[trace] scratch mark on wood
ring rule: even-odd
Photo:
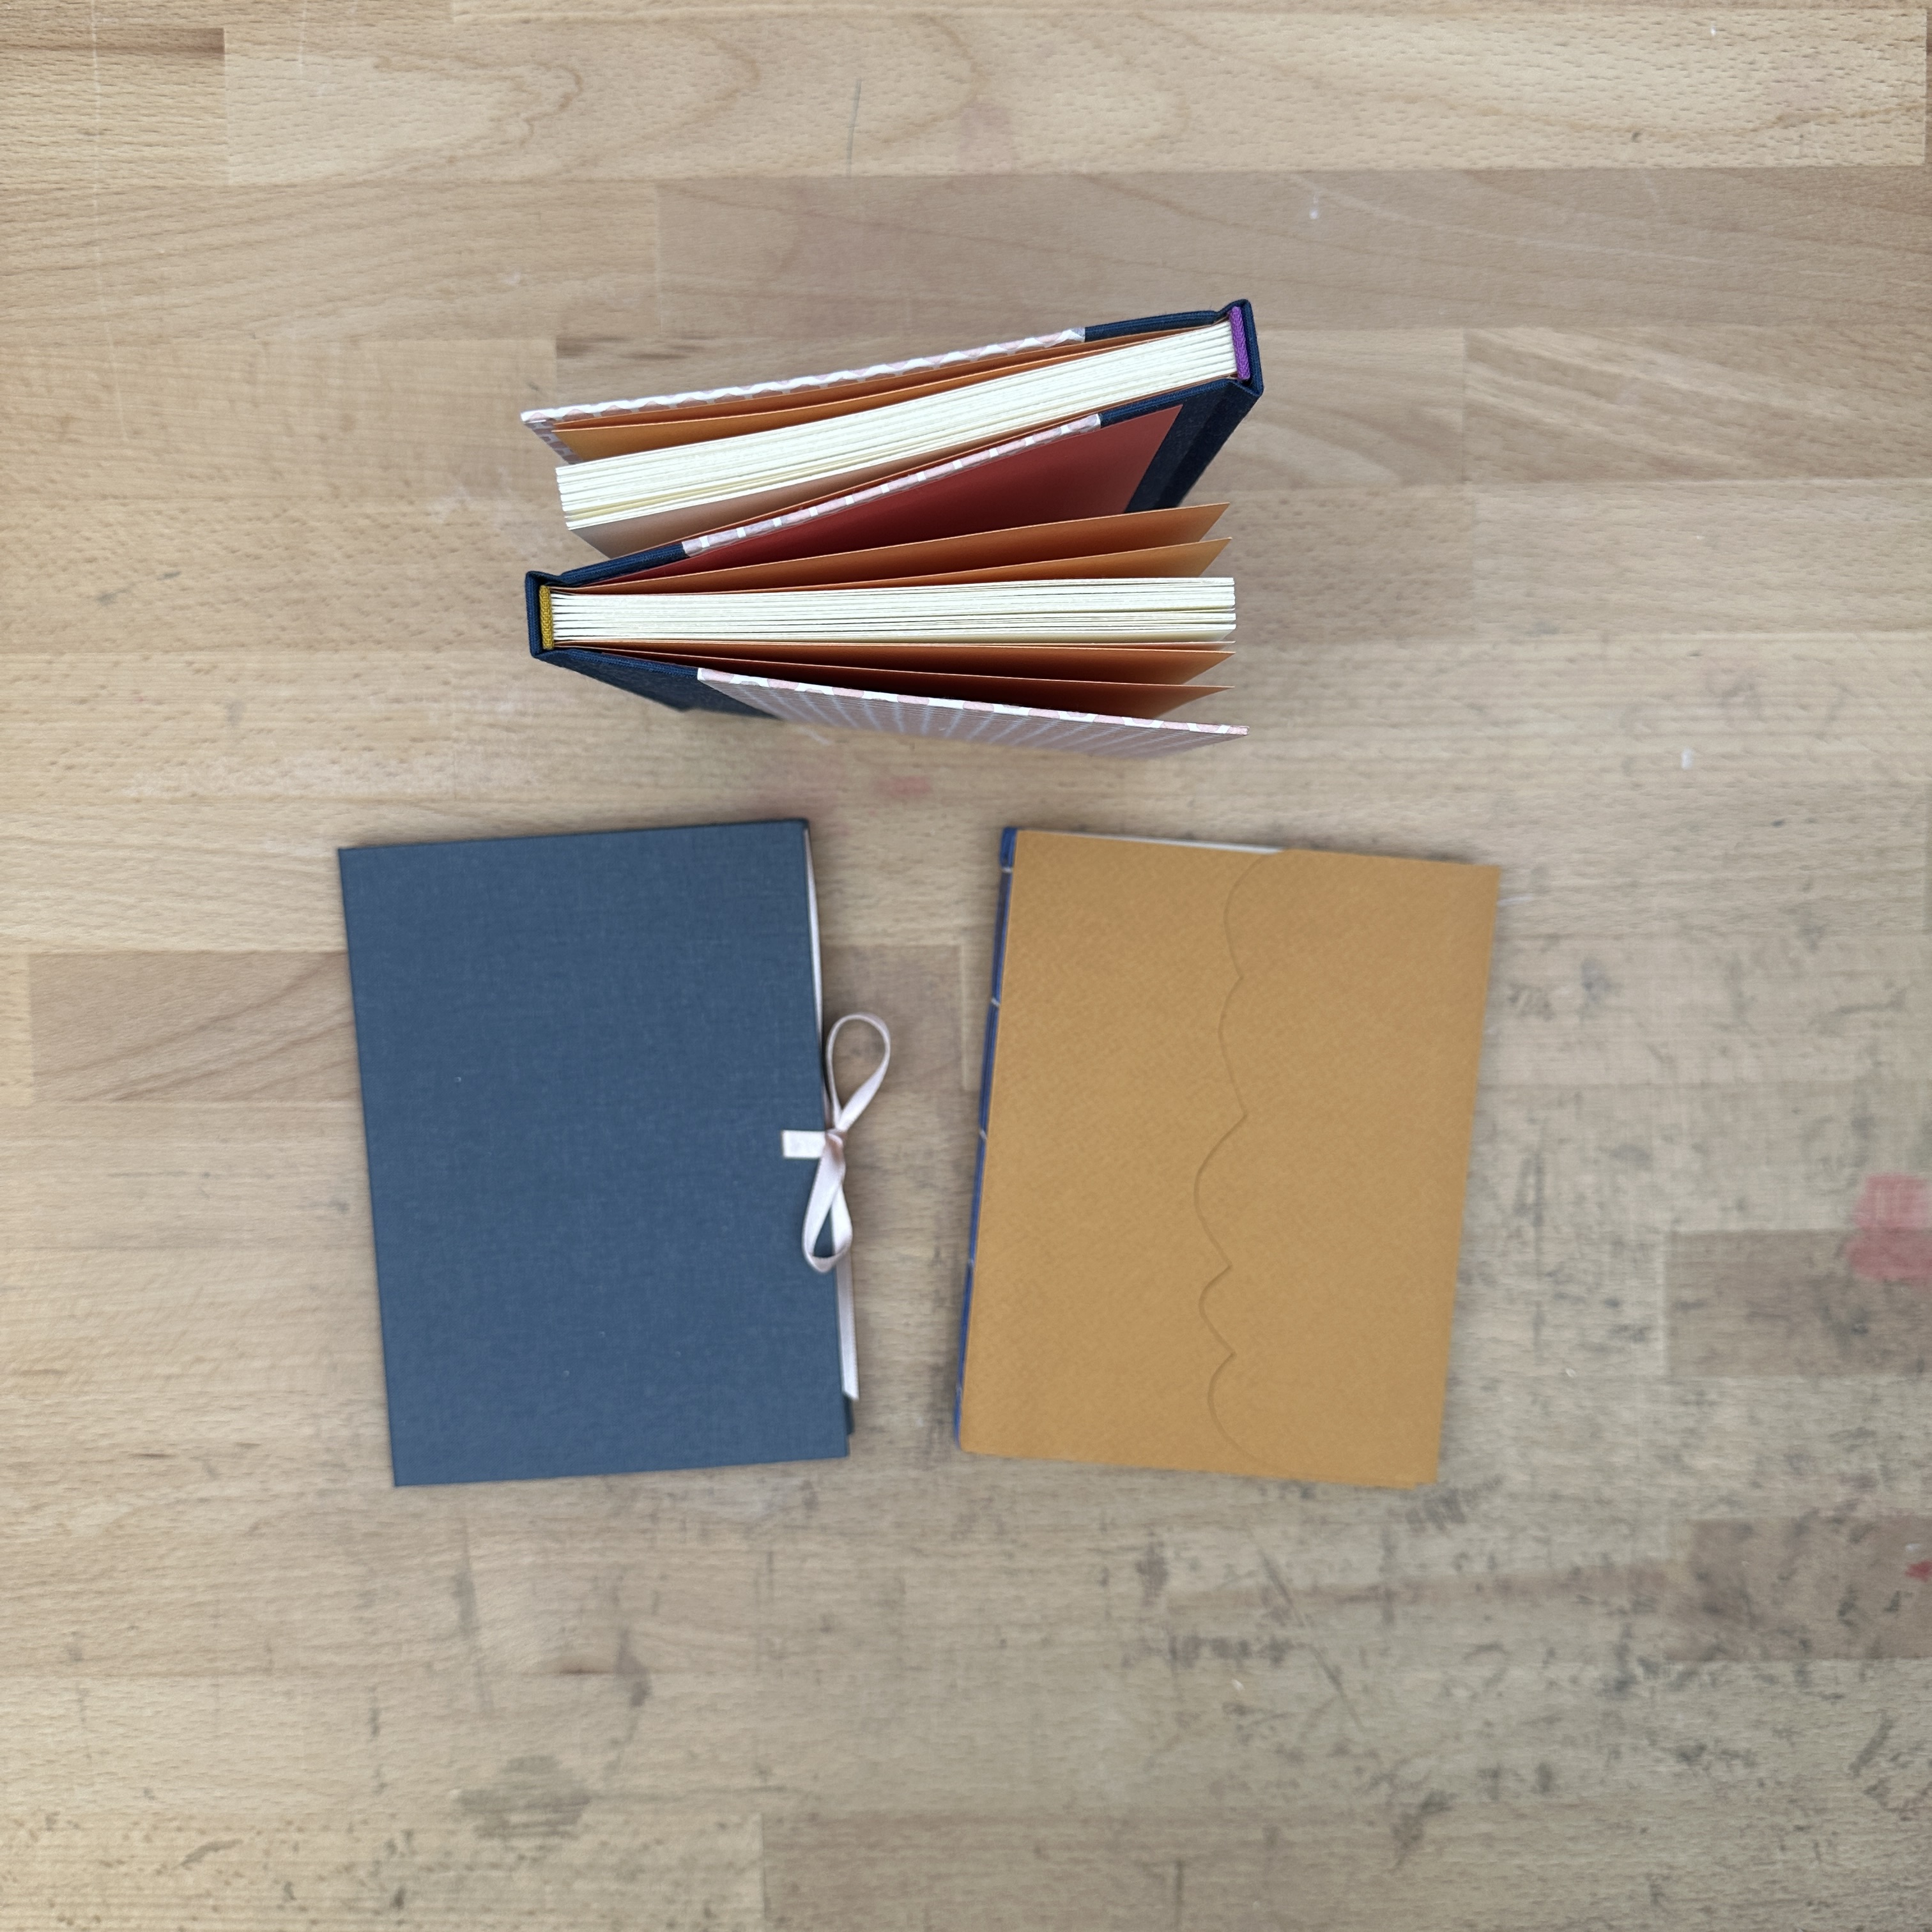
[[[460,1632],[472,1664],[478,1708],[484,1714],[494,1714],[494,1702],[489,1688],[480,1638],[476,1594],[466,1524],[461,1527],[462,1555],[460,1568],[452,1580],[452,1588],[458,1611]]]
[[[1855,1777],[1863,1772],[1874,1760],[1888,1739],[1894,1726],[1894,1718],[1888,1714],[1882,1720],[1873,1736],[1852,1762],[1849,1768],[1849,1774]]]

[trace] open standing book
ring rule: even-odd
[[[613,560],[560,576],[531,572],[526,587],[532,654],[675,707],[770,716],[900,733],[1148,755],[1244,736],[1243,727],[1173,719],[1168,713],[1222,688],[1194,681],[1225,662],[1235,614],[1232,581],[1208,574],[1223,544],[1209,537],[1222,506],[1182,507],[1182,500],[1262,388],[1251,311],[1244,302],[1220,312],[1153,317],[875,368],[736,388],[526,412],[524,420],[567,460],[557,476],[567,521]]]

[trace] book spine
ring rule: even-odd
[[[547,601],[544,593],[555,580],[542,573],[530,572],[525,574],[526,614],[530,655],[540,660],[548,646]]]
[[[771,715],[737,700],[704,681],[695,668],[566,645],[556,646],[542,654],[542,662],[570,670],[676,710],[702,710],[771,722]]]
[[[1017,828],[1008,827],[1003,832],[1000,852],[1000,882],[992,959],[992,982],[983,1045],[977,1150],[970,1216],[968,1248],[962,1310],[953,1423],[956,1443],[958,1436],[966,1361],[979,1223],[987,1150],[987,1137],[1004,974],[1004,963],[1016,848]]]
[[[1228,311],[1179,311],[1087,326],[1082,331],[1083,340],[1090,343],[1123,337],[1160,333],[1203,326],[1224,316]]]
[[[531,656],[542,659],[554,646],[547,592],[554,588],[577,589],[641,573],[686,558],[686,546],[681,542],[558,574],[532,571],[526,572],[524,579],[526,619]]]
[[[1126,507],[1130,512],[1172,507],[1182,502],[1192,482],[1204,468],[1226,434],[1208,447],[1208,434],[1229,393],[1235,393],[1230,379],[1222,379],[1202,387],[1126,405],[1103,416],[1102,424],[1179,404],[1178,414],[1148,464]]]
[[[766,719],[770,715],[704,683],[694,668],[555,642],[548,593],[554,587],[571,588],[610,572],[606,566],[596,566],[561,577],[536,572],[527,572],[524,580],[530,654],[538,661],[574,671],[677,710],[704,710]]]
[[[1149,465],[1127,507],[1132,512],[1172,506],[1184,502],[1233,431],[1263,392],[1263,380],[1251,307],[1244,298],[1231,304],[1218,318],[1230,320],[1237,365],[1237,374],[1190,390],[1125,406],[1104,414],[1103,421],[1110,422],[1180,402],[1180,413]]]
[[[1158,498],[1143,506],[1137,496],[1130,508],[1166,507],[1184,502],[1254,403],[1256,396],[1244,383],[1225,382],[1198,410],[1185,411],[1154,460],[1142,486],[1144,491],[1158,480]]]

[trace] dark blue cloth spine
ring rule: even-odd
[[[698,710],[772,721],[770,715],[742,702],[701,680],[695,668],[586,649],[564,647],[541,652],[541,658],[679,711]]]
[[[545,587],[572,588],[682,559],[685,548],[680,544],[562,574],[527,573],[524,581],[530,652],[540,662],[550,662],[682,712],[695,709],[772,721],[768,715],[701,681],[696,668],[582,647],[544,647],[540,594]]]
[[[1004,972],[1004,964],[1016,847],[1017,827],[1005,828],[1000,848],[1000,884],[994,944],[992,982],[984,1040],[976,1167],[970,1214],[968,1247],[961,1316],[953,1424],[956,1442],[958,1436],[980,1216],[988,1142],[987,1137]]]
[[[1263,392],[1262,375],[1251,304],[1242,298],[1222,310],[1154,318],[1086,329],[1087,340],[1102,340],[1115,334],[1195,326],[1232,317],[1241,332],[1246,372],[1186,391],[1121,406],[1104,413],[1102,422],[1109,423],[1180,404],[1180,412],[1150,464],[1127,508],[1130,512],[1174,506],[1184,501],[1226,440]]]

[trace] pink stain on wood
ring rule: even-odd
[[[879,788],[886,797],[898,800],[910,800],[927,797],[932,791],[931,779],[923,775],[904,775],[884,778]]]
[[[1879,1173],[1867,1178],[1854,1213],[1858,1232],[1848,1244],[1846,1257],[1854,1274],[1868,1280],[1932,1286],[1932,1183],[1921,1175]]]
[[[1932,1579],[1932,1557],[1916,1562],[1906,1567],[1905,1575],[1910,1580],[1918,1582],[1924,1582]]]

